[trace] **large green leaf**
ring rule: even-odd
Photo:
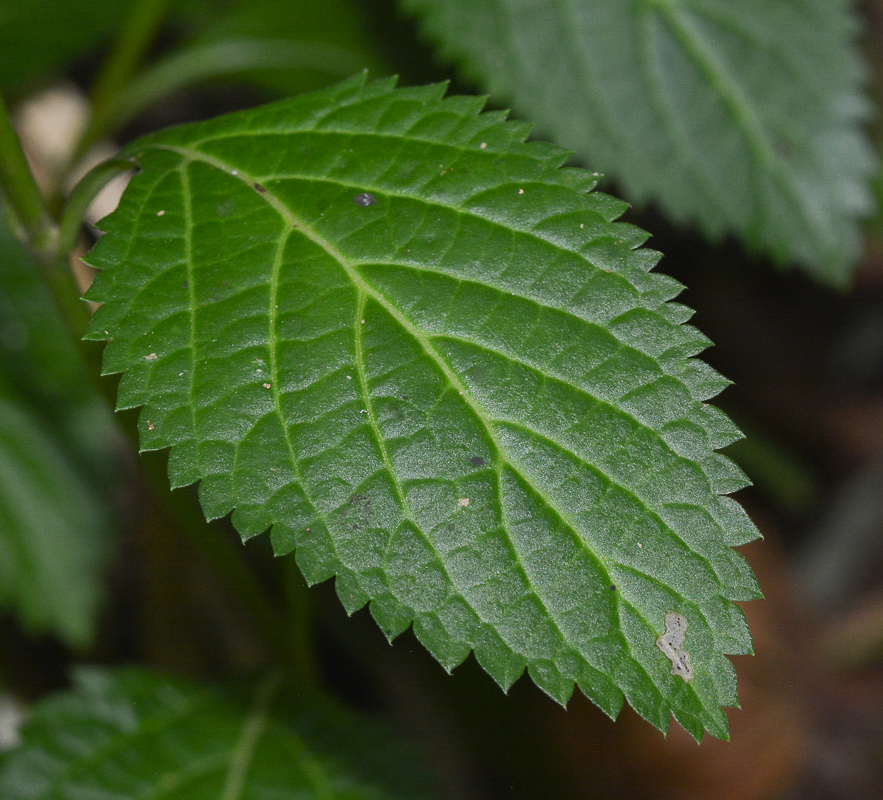
[[[60,800],[64,798],[123,798],[288,800],[315,796],[332,800],[374,800],[427,797],[428,781],[409,751],[376,724],[354,716],[326,700],[271,678],[257,684],[246,697],[243,691],[215,691],[134,668],[109,672],[81,668],[75,675],[75,689],[38,703],[23,733],[23,744],[0,761],[0,795],[6,800]]]
[[[860,68],[852,42],[857,30],[848,0],[657,0],[614,2],[603,0],[401,0],[404,6],[425,16],[426,30],[485,87],[505,98],[563,144],[576,149],[623,187],[634,200],[656,200],[674,219],[697,222],[713,238],[731,232],[782,261],[797,261],[826,282],[845,285],[860,248],[858,220],[872,205],[867,185],[873,162],[861,130],[868,108],[859,91]]]
[[[89,295],[101,303],[89,336],[108,339],[104,370],[122,373],[119,407],[145,406],[140,423],[143,449],[171,448],[169,470],[175,487],[199,481],[202,507],[211,519],[229,513],[245,538],[271,528],[276,553],[297,552],[298,563],[310,584],[335,576],[338,595],[350,613],[370,602],[372,614],[390,639],[409,627],[448,671],[474,651],[481,665],[506,689],[527,669],[536,683],[562,704],[578,686],[612,717],[624,698],[657,727],[667,728],[671,712],[694,736],[728,731],[720,705],[736,704],[735,675],[724,653],[748,653],[752,644],[741,612],[731,601],[759,596],[752,572],[730,546],[753,540],[758,533],[736,503],[722,495],[746,484],[741,471],[714,451],[739,435],[721,413],[703,403],[727,382],[692,356],[709,342],[684,322],[692,312],[667,300],[681,291],[679,283],[649,271],[660,256],[637,248],[647,234],[614,221],[625,205],[592,190],[595,178],[585,171],[559,168],[568,153],[550,145],[522,143],[528,130],[496,113],[480,114],[481,98],[443,97],[444,86],[394,90],[391,80],[365,85],[363,76],[317,94],[147,136],[126,151],[141,167],[88,260],[101,271]],[[696,673],[690,683],[670,674],[671,663],[656,645],[670,611],[689,621],[686,645]]]

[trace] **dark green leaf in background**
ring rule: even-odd
[[[429,797],[429,781],[410,752],[381,727],[349,713],[321,697],[270,677],[245,691],[216,691],[135,668],[109,672],[82,668],[75,673],[75,690],[48,698],[37,705],[23,733],[23,745],[0,760],[0,795],[6,800],[59,800],[70,798],[163,798],[167,800],[292,800],[309,796],[333,800],[412,800]]]
[[[133,0],[4,0],[0,5],[0,93],[17,93],[28,88],[54,70],[108,42],[125,18]]]
[[[54,633],[77,648],[89,643],[102,593],[101,570],[107,560],[109,524],[108,514],[99,497],[75,470],[75,463],[28,410],[7,396],[0,384],[0,608],[12,606],[18,612],[26,626],[36,631]]]
[[[694,356],[708,340],[686,324],[690,310],[670,301],[680,284],[650,271],[660,256],[639,248],[647,234],[614,221],[625,205],[595,191],[592,173],[559,168],[569,154],[548,144],[523,144],[528,129],[497,114],[480,114],[481,98],[443,97],[444,86],[394,90],[391,80],[365,84],[362,76],[327,91],[144,137],[125,151],[141,166],[88,261],[102,270],[89,295],[102,304],[89,336],[107,340],[105,371],[122,373],[119,408],[143,407],[140,426],[143,449],[171,448],[169,470],[175,487],[200,481],[200,499],[210,519],[229,514],[245,538],[270,529],[276,553],[292,552],[310,584],[336,576],[337,593],[349,613],[366,605],[390,639],[412,625],[418,638],[449,671],[471,653],[504,689],[527,669],[535,682],[563,704],[577,685],[612,717],[626,698],[643,716],[664,731],[672,714],[694,735],[728,735],[722,706],[736,704],[735,674],[725,654],[752,650],[743,614],[733,602],[759,596],[750,567],[730,548],[756,538],[756,530],[736,503],[722,495],[746,485],[741,471],[715,451],[740,435],[724,416],[704,402],[728,383]],[[681,613],[689,622],[686,644],[696,675],[689,683],[671,674],[671,664],[656,645],[667,612]]]
[[[187,19],[181,19],[183,30],[192,34],[194,45],[203,46],[226,41],[275,44],[287,42],[292,46],[292,67],[247,71],[241,77],[281,94],[294,94],[320,87],[360,69],[382,70],[383,66],[367,36],[364,17],[370,13],[370,6],[355,0],[252,0],[240,0],[226,4],[219,12],[216,2],[202,3],[191,0],[194,6]],[[302,48],[299,56],[296,46]]]
[[[15,609],[27,626],[36,631],[54,633],[76,648],[89,643],[103,593],[102,569],[109,557],[111,521],[108,502],[116,485],[117,466],[112,454],[117,430],[105,402],[93,391],[76,350],[32,259],[6,228],[6,219],[0,219],[0,606]]]
[[[638,201],[656,201],[673,219],[696,223],[713,239],[730,232],[782,262],[797,262],[828,284],[845,285],[861,249],[859,222],[874,206],[867,186],[874,163],[861,127],[870,112],[859,90],[861,71],[853,43],[858,27],[848,0],[665,0],[531,0],[401,0],[404,7],[420,14],[430,35],[452,59],[494,95],[507,100],[561,144],[573,148]]]

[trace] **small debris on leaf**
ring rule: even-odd
[[[370,193],[360,193],[354,197],[354,201],[356,205],[363,207],[367,207],[372,205],[377,202],[376,198]]]
[[[656,645],[672,663],[671,674],[681,676],[685,682],[689,682],[693,677],[694,673],[690,661],[689,654],[682,649],[688,624],[686,618],[680,614],[673,612],[668,612],[665,616],[666,632],[656,639]]]

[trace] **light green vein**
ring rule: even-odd
[[[746,141],[756,158],[760,169],[770,172],[796,209],[812,223],[809,212],[770,143],[762,122],[755,111],[753,105],[740,88],[737,80],[717,58],[698,31],[686,20],[684,14],[678,12],[670,0],[653,0],[649,5],[666,23],[687,54],[705,77],[709,86],[720,98],[745,136]],[[761,197],[760,192],[754,191],[755,197]],[[762,211],[758,208],[755,215],[760,216]]]
[[[281,678],[277,675],[271,675],[260,684],[255,693],[255,698],[239,740],[233,750],[229,769],[226,778],[221,800],[240,800],[244,794],[246,779],[260,738],[266,728],[270,704],[282,685]]]
[[[333,245],[310,228],[270,191],[264,188],[260,196],[280,215],[289,229],[296,229],[331,256],[343,269],[356,289],[375,301],[416,341],[444,375],[450,386],[462,396],[465,403],[480,422],[499,453],[507,454],[507,450],[499,440],[491,422],[468,394],[467,389],[451,367],[416,326],[384,295],[361,277],[344,256]],[[220,160],[185,147],[165,145],[152,145],[158,148],[173,151],[193,161],[201,161],[229,175],[232,169]],[[524,570],[522,559],[518,557],[519,568],[563,641],[567,643],[573,651],[579,653],[557,625],[529,575]],[[537,494],[550,509],[560,517],[562,521],[576,533],[550,499],[529,478],[518,471],[510,462],[510,466]],[[253,188],[255,179],[239,169],[235,178]],[[609,568],[579,537],[580,541],[600,564],[609,580]],[[518,550],[506,532],[512,551],[518,556]],[[274,373],[274,386],[277,379]]]

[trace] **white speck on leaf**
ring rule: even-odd
[[[362,207],[369,207],[377,202],[376,198],[370,193],[360,193],[355,196],[354,199],[355,204]]]
[[[519,189],[518,192],[521,195],[525,194],[523,189]]]
[[[153,431],[155,429],[155,425],[152,422],[148,420],[147,423],[147,427],[149,431]]]
[[[160,217],[164,215],[166,213],[165,210],[161,210],[157,212],[157,216]]]
[[[688,623],[685,617],[675,612],[668,612],[665,616],[666,632],[657,638],[656,645],[672,663],[671,674],[681,676],[685,682],[689,682],[693,677],[694,673],[690,661],[689,654],[682,649],[685,639]]]
[[[145,360],[152,361],[159,359],[156,353],[152,353],[146,356],[145,355]]]
[[[482,142],[480,145],[480,149],[485,149],[487,148],[487,144],[486,142]]]
[[[264,388],[269,389],[271,388],[271,384],[269,383],[264,383],[263,386]]]
[[[461,507],[466,507],[468,506],[470,502],[469,498],[462,498],[458,499],[458,506]]]

